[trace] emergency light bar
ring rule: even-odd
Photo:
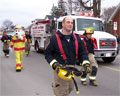
[[[87,13],[81,12],[74,15],[79,16],[85,16],[89,17],[93,17],[95,16],[91,13]]]

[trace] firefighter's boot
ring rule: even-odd
[[[16,67],[16,72],[20,72],[21,70],[21,64],[17,64]]]
[[[21,65],[21,68],[23,68],[23,65]]]
[[[94,80],[90,80],[89,84],[93,86],[98,86],[98,83]]]
[[[9,57],[9,54],[6,54],[6,57]]]
[[[25,53],[27,57],[29,55],[29,51],[25,52]]]
[[[85,81],[81,81],[81,84],[85,86],[87,85],[87,82]]]

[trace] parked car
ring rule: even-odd
[[[14,35],[14,31],[9,30],[5,32],[7,33],[6,34],[12,37]]]

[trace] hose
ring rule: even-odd
[[[79,92],[77,84],[74,78],[72,76],[72,79],[74,83],[76,90],[76,94],[77,94],[81,93]]]

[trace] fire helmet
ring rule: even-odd
[[[83,34],[93,34],[94,32],[94,28],[92,27],[87,28],[85,29],[85,33]]]
[[[72,77],[76,77],[81,76],[82,72],[77,69],[73,67],[66,67],[64,68],[59,68],[57,72],[59,77],[62,79],[67,81],[72,80]]]

